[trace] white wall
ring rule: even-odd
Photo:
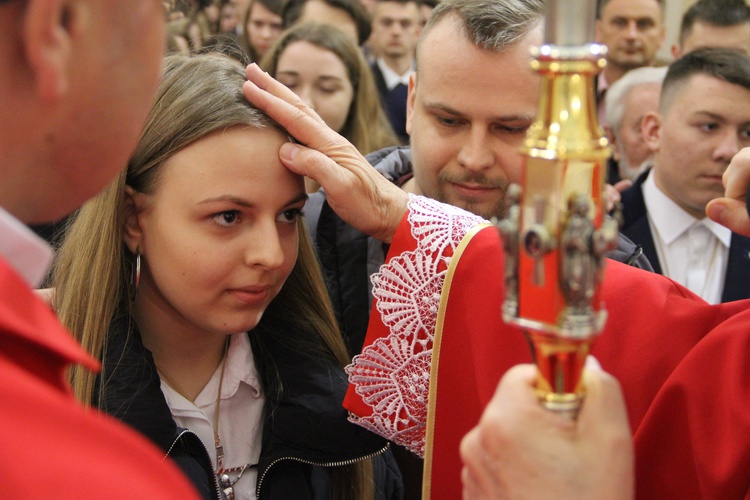
[[[695,0],[666,0],[665,10],[666,17],[665,21],[666,27],[666,38],[664,43],[658,53],[659,59],[668,62],[673,60],[670,50],[671,46],[677,43],[679,37],[679,33],[682,16],[689,6],[693,4]]]

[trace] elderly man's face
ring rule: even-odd
[[[641,171],[642,164],[651,157],[652,153],[642,134],[641,125],[644,116],[650,112],[657,112],[661,87],[660,83],[646,83],[633,87],[625,98],[623,114],[619,129],[615,135],[615,155],[622,178],[634,179]]]

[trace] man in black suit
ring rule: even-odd
[[[750,145],[750,57],[738,51],[729,49],[701,49],[684,56],[671,65],[665,78],[661,94],[659,112],[648,113],[644,118],[643,127],[646,140],[654,154],[654,167],[638,178],[635,184],[622,194],[624,222],[622,233],[641,246],[656,271],[684,285],[712,304],[750,297],[750,239],[736,234],[705,217],[705,209],[708,202],[723,195],[722,176],[733,156],[742,148]]]
[[[408,142],[408,135],[406,131],[406,106],[409,78],[414,69],[414,61],[416,45],[420,30],[420,18],[419,3],[415,0],[378,0],[373,7],[372,33],[370,39],[370,48],[376,57],[371,67],[384,109],[398,137],[404,144]]]

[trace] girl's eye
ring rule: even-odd
[[[212,216],[215,223],[222,227],[228,227],[237,223],[240,222],[240,215],[238,210],[230,210],[226,211],[220,212]]]
[[[303,210],[298,208],[292,208],[294,209],[289,209],[282,212],[279,216],[277,220],[280,222],[289,223],[291,224],[296,223],[299,218],[304,216]]]

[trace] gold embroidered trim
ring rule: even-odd
[[[433,453],[433,441],[435,410],[437,393],[438,371],[444,318],[450,294],[451,283],[460,258],[474,236],[483,229],[491,225],[484,223],[473,227],[460,242],[451,258],[446,275],[440,299],[434,335],[430,373],[430,385],[428,399],[428,409],[426,427],[422,495],[422,500],[429,500],[431,491],[431,473]]]

